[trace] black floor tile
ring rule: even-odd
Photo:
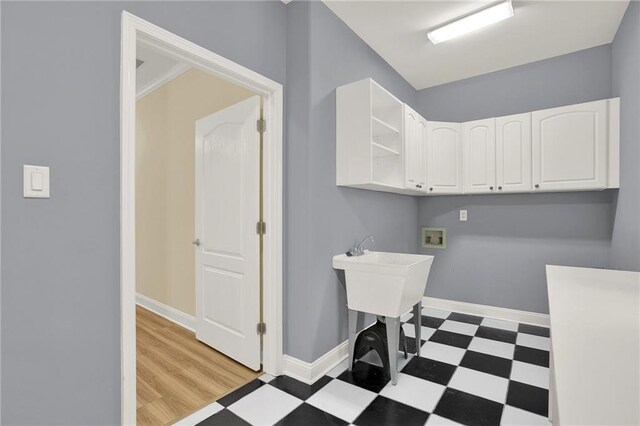
[[[256,390],[266,384],[258,379],[254,379],[254,380],[238,389],[226,396],[216,401],[220,404],[225,407],[229,406],[250,393]]]
[[[421,318],[421,325],[427,327],[433,328],[436,329],[440,327],[445,320],[440,318],[433,317],[422,315]],[[414,317],[413,317],[406,322],[409,324],[414,324]]]
[[[275,424],[278,426],[297,426],[302,425],[325,426],[340,426],[347,425],[347,422],[308,404],[304,403],[298,407],[278,422]]]
[[[443,385],[447,385],[453,374],[455,372],[456,366],[433,360],[427,358],[419,357],[415,357],[403,368],[402,373],[406,374]]]
[[[549,390],[510,380],[507,395],[507,405],[513,406],[518,408],[544,416],[548,416],[548,391]]]
[[[500,341],[507,343],[514,344],[516,343],[517,333],[512,331],[504,330],[495,328],[480,326],[476,332],[475,336],[488,339]]]
[[[352,384],[376,393],[379,393],[389,381],[389,379],[385,377],[384,372],[382,367],[381,367],[360,361],[356,363],[351,371],[347,370],[337,377],[339,379]]]
[[[449,315],[448,320],[452,320],[462,322],[478,325],[482,322],[483,318],[483,317],[476,316],[472,315],[464,314],[454,312]]]
[[[545,337],[550,337],[550,333],[549,328],[531,325],[525,324],[519,324],[518,332],[540,336]]]
[[[372,402],[360,415],[353,423],[358,426],[392,426],[396,425],[401,426],[423,426],[428,418],[429,414],[420,410],[381,396],[377,396]]]
[[[434,413],[441,416],[465,425],[473,425],[488,426],[499,425],[502,414],[503,405],[499,403],[454,389],[447,388],[437,405]]]
[[[514,359],[515,360],[528,363],[533,364],[544,367],[549,367],[549,353],[548,351],[532,348],[521,346],[515,346]]]
[[[460,364],[460,366],[509,379],[512,365],[512,360],[486,354],[467,350]]]
[[[250,424],[239,417],[227,409],[224,409],[199,423],[198,422],[198,426],[250,426]]]
[[[433,342],[441,343],[446,345],[453,346],[466,349],[469,345],[474,336],[470,336],[452,332],[441,330],[437,330],[431,337],[429,340]]]
[[[416,352],[416,339],[411,337],[406,337],[407,347],[407,353],[410,354],[415,354]],[[420,346],[421,346],[426,342],[425,340],[421,340],[421,342]]]
[[[312,396],[316,392],[332,380],[332,377],[324,376],[311,385],[309,385],[287,376],[281,375],[270,381],[269,384],[300,399],[305,400]]]

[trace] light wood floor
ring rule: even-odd
[[[145,309],[138,306],[136,314],[137,346],[137,425],[161,425],[170,424],[188,415],[257,377],[261,374],[251,370],[198,341],[193,333]]]

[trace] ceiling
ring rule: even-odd
[[[629,1],[513,1],[515,16],[509,19],[453,40],[434,45],[425,37],[428,30],[452,19],[478,9],[495,1],[363,1],[323,0],[325,4],[376,52],[418,90],[552,57],[612,42]]]
[[[160,78],[166,75],[181,63],[155,50],[149,46],[143,43],[137,43],[136,52],[137,60],[144,62],[136,70],[136,89],[138,93],[143,93]]]

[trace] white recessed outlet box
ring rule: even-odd
[[[431,248],[446,249],[446,228],[441,228],[424,227],[422,230],[422,248]]]
[[[49,167],[28,165],[23,165],[23,194],[24,198],[50,198],[50,190]]]
[[[459,213],[459,220],[462,221],[467,221],[467,210],[460,210]]]

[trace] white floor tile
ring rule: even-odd
[[[497,319],[489,318],[484,318],[481,324],[483,326],[512,331],[517,332],[518,328],[518,323],[516,322]]]
[[[302,404],[302,400],[295,397],[272,386],[266,385],[261,387],[229,406],[228,409],[238,416],[253,425],[272,425],[281,419]]]
[[[479,352],[496,356],[509,359],[513,359],[515,345],[494,340],[474,337],[469,345],[468,350]]]
[[[504,404],[506,402],[506,398],[509,380],[504,378],[462,367],[458,367],[455,372],[450,381],[448,387],[453,388],[491,400]]]
[[[507,405],[504,407],[501,421],[501,425],[506,426],[551,426],[551,422],[545,417],[513,407]]]
[[[539,366],[527,363],[516,361],[512,363],[511,380],[513,380],[546,389],[549,389],[549,368]]]
[[[432,328],[421,326],[421,340],[428,340],[433,334],[437,330]],[[403,329],[407,337],[415,338],[415,329],[414,324],[404,324]]]
[[[428,341],[421,347],[420,356],[454,365],[458,365],[461,361],[465,353],[464,349],[429,341]]]
[[[401,316],[401,322],[405,322],[409,320],[413,317],[413,311],[410,311]]]
[[[176,426],[194,426],[213,415],[222,410],[224,407],[218,403],[215,402],[202,408],[189,416],[182,419],[175,423]]]
[[[309,398],[305,402],[348,422],[353,422],[357,417],[375,398],[376,394],[362,388],[352,385],[341,380],[333,380]]]
[[[448,316],[452,313],[449,311],[442,310],[438,309],[430,308],[423,307],[422,312],[423,315],[439,318],[444,319],[448,318]]]
[[[425,424],[427,426],[459,426],[460,424],[446,418],[433,414],[431,414]]]
[[[272,379],[273,381],[274,377],[268,374],[265,373],[259,377],[259,380],[263,381],[265,383],[269,383]]]
[[[346,359],[341,362],[335,367],[326,374],[332,378],[336,378],[346,370],[348,366],[348,359]]]
[[[550,339],[546,337],[539,336],[523,333],[518,333],[517,338],[517,345],[524,346],[549,351],[550,349]]]
[[[478,328],[478,325],[464,323],[456,321],[446,320],[439,328],[439,330],[443,330],[467,335],[474,336]]]
[[[424,411],[431,413],[442,395],[446,387],[432,382],[420,379],[410,375],[398,373],[398,383],[394,386],[390,381],[380,393],[380,395]]]

